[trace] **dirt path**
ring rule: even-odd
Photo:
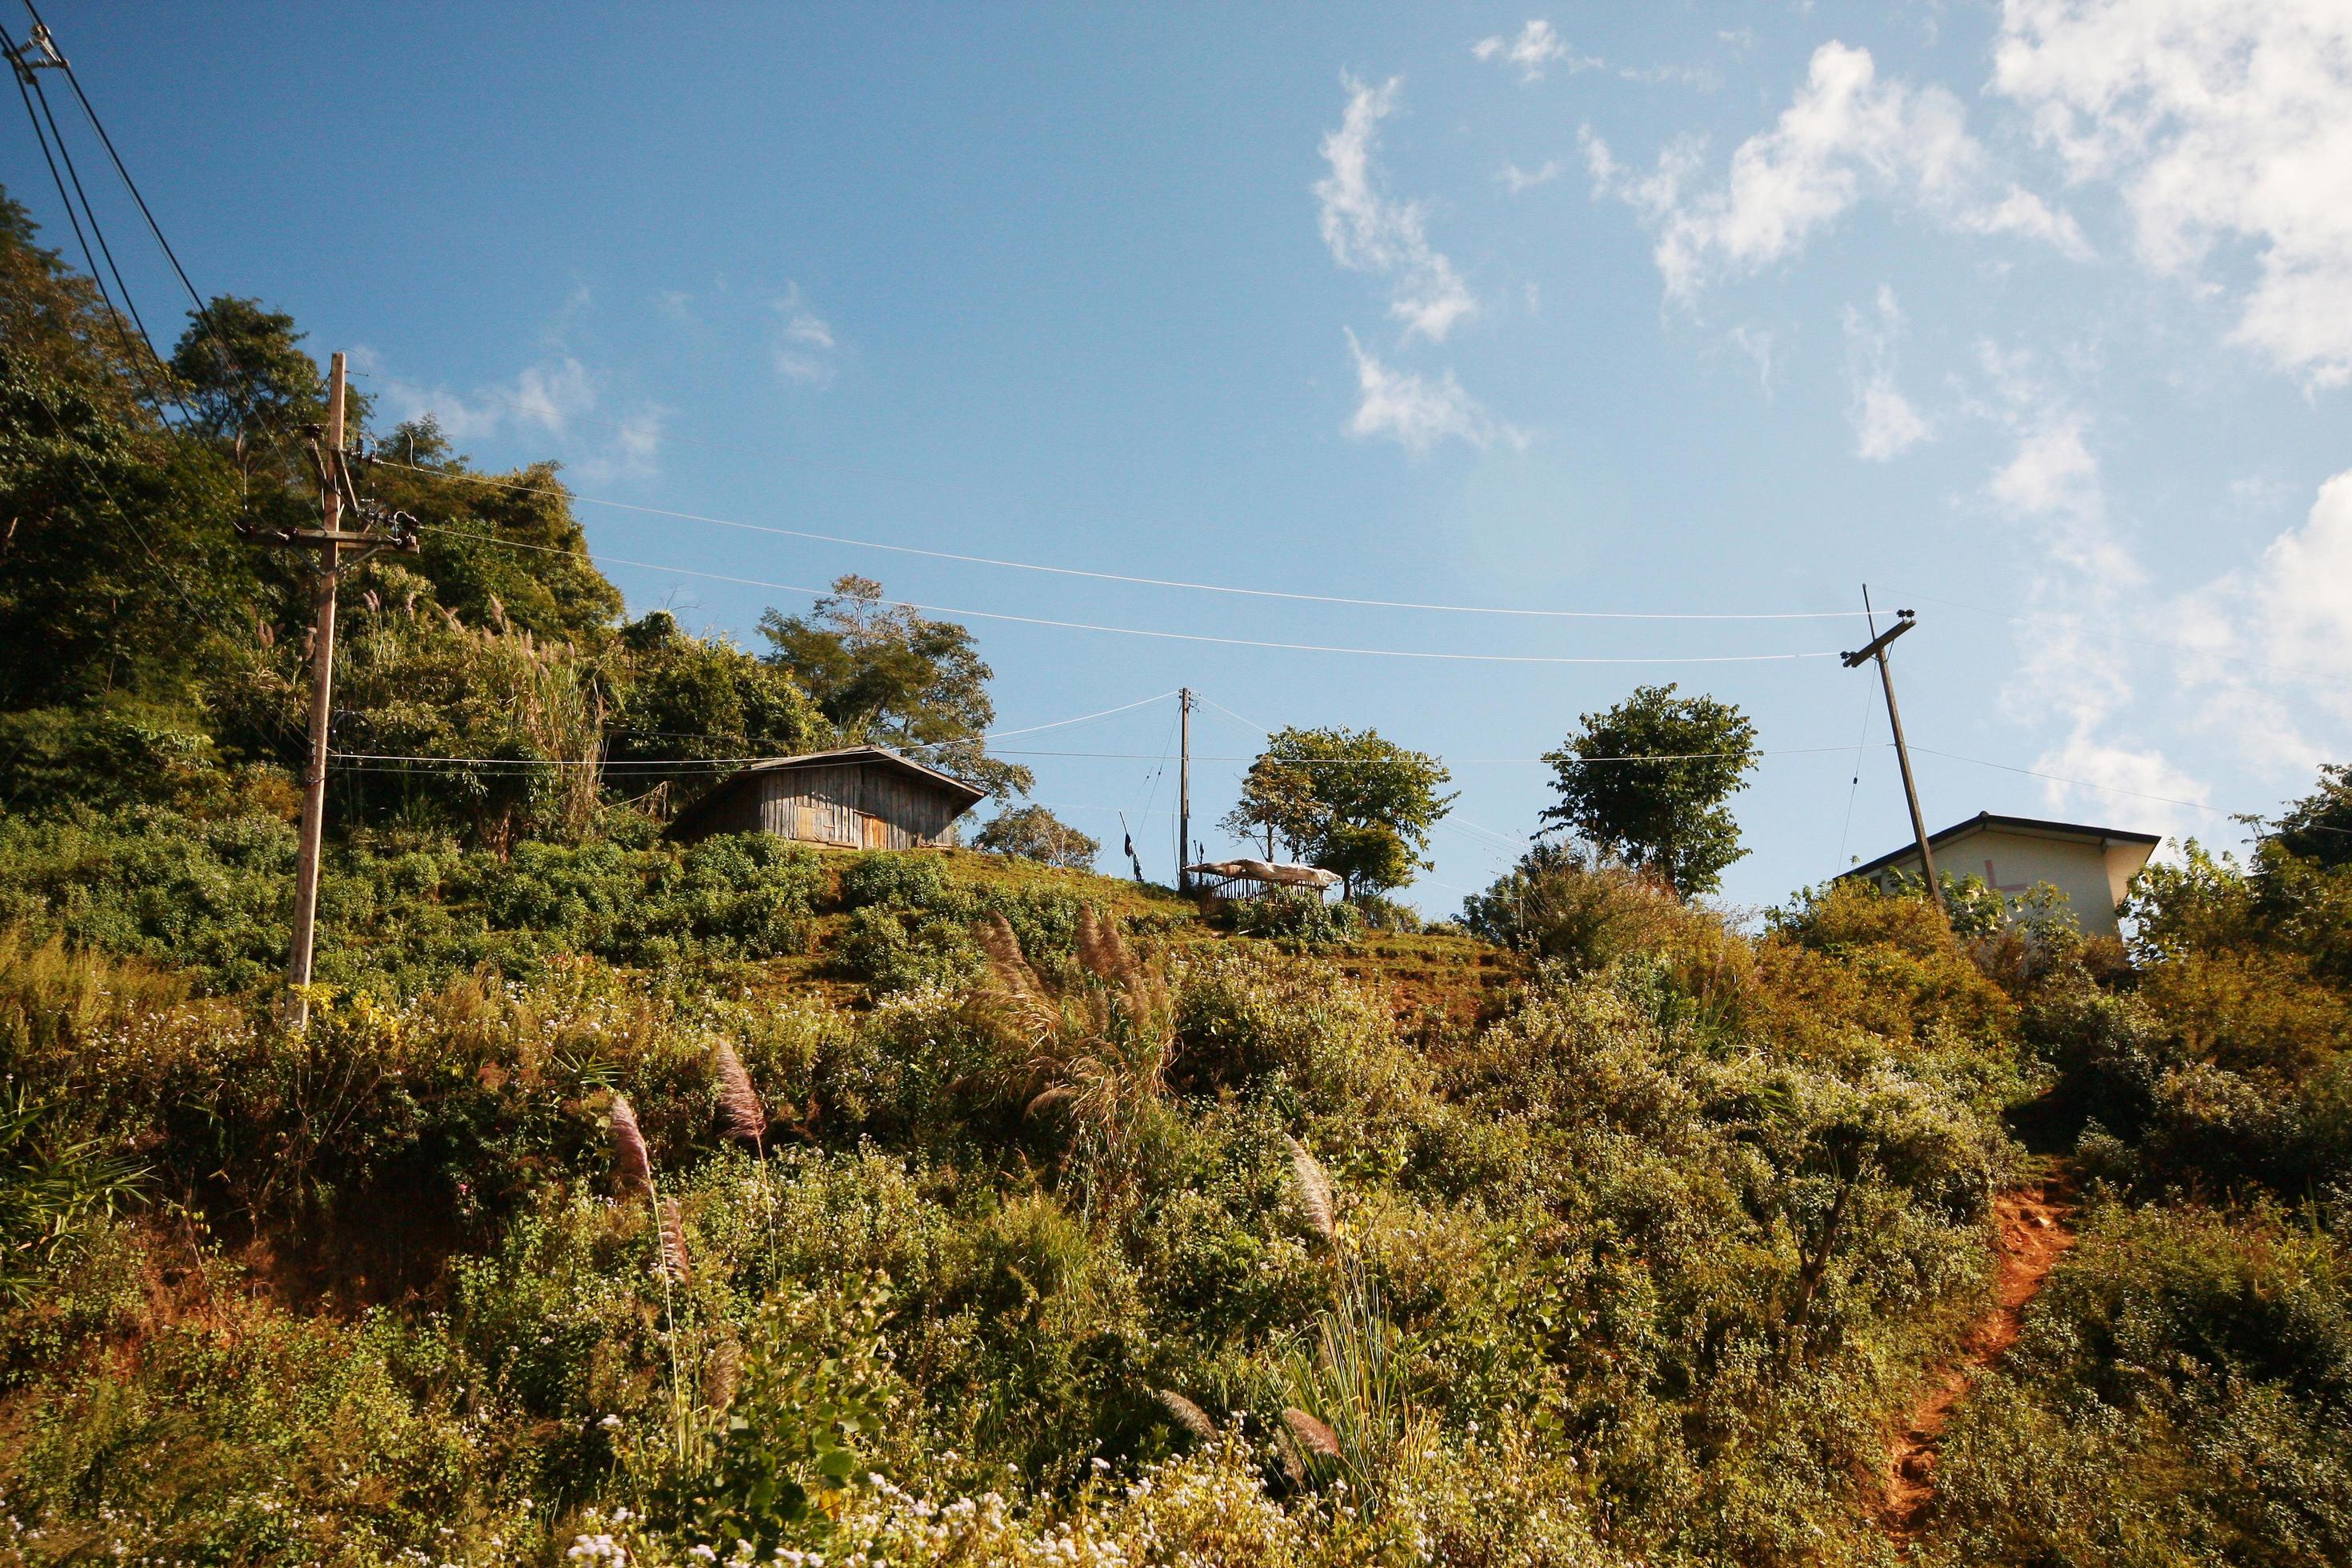
[[[1956,1405],[1964,1395],[1979,1370],[1990,1364],[2020,1338],[2021,1314],[2075,1238],[2070,1222],[2073,1207],[2071,1184],[2063,1177],[1997,1196],[1994,1206],[1998,1230],[1998,1305],[1970,1326],[1961,1358],[1937,1374],[1909,1414],[1905,1431],[1891,1444],[1885,1482],[1886,1519],[1897,1540],[1906,1540],[1917,1532],[1935,1491],[1934,1471],[1941,1436]]]

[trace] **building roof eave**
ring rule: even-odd
[[[2162,835],[1983,812],[1929,836],[1931,848],[1980,831],[2001,829],[2096,846],[2102,849],[2117,845],[2143,846],[2151,850],[2162,842]],[[1907,858],[1917,858],[1918,847],[1910,843],[1839,874],[1839,879],[1868,876]]]

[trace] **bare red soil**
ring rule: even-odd
[[[1889,1528],[1897,1538],[1906,1540],[1918,1531],[1935,1495],[1935,1469],[1940,1438],[1957,1405],[1965,1395],[1979,1371],[1990,1365],[2019,1340],[2023,1310],[2040,1290],[2075,1237],[2069,1222],[2074,1206],[2067,1183],[2054,1181],[1999,1195],[1995,1201],[1999,1261],[1996,1306],[1972,1324],[1962,1344],[1960,1356],[1931,1379],[1925,1393],[1909,1412],[1904,1431],[1890,1447],[1885,1481],[1885,1508]]]

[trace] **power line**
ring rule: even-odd
[[[2055,774],[1919,746],[1913,748],[1924,753],[2053,782],[2191,808],[2220,816],[2240,816],[2201,802],[2160,795]]]
[[[484,766],[593,766],[605,768],[668,769],[697,767],[740,767],[791,759],[772,754],[709,758],[562,759],[518,757],[475,757],[336,752],[337,760]],[[1570,760],[1588,764],[1647,763],[1747,755],[1771,756],[1842,752],[1849,749],[1842,746],[1772,749],[1751,753],[1668,753]],[[1170,753],[1009,749],[993,750],[995,756],[1134,761],[1165,763]],[[1488,757],[1438,758],[1449,765],[1516,764],[1553,764],[1554,759],[1544,757]],[[1286,762],[1284,765],[1302,768],[1379,765],[1384,759],[1328,758]],[[1195,755],[1195,762],[1238,763],[1255,762],[1257,758],[1237,755]],[[684,739],[730,738],[677,735]]]
[[[1201,583],[1091,570],[942,551],[816,532],[583,495],[558,488],[530,485],[483,475],[457,473],[378,458],[381,465],[444,479],[488,484],[535,493],[564,496],[573,502],[793,539],[973,564],[1138,585],[1286,601],[1433,612],[1587,620],[1667,621],[1763,621],[1859,618],[1860,612],[1843,611],[1754,613],[1578,611],[1387,600]]]
[[[1570,656],[1493,654],[1365,647],[1244,638],[1024,616],[884,598],[876,602],[891,607],[1049,627],[1193,643],[1287,651],[1458,662],[1586,666],[1784,662],[1840,657],[1832,651],[1699,656]],[[562,555],[585,561],[793,593],[823,595],[832,590],[630,559],[600,552],[533,544],[467,530],[428,525],[425,531],[470,539],[505,548]]]
[[[57,156],[52,155],[50,144],[54,122],[53,116],[45,131],[42,110],[47,106],[45,95],[40,99],[42,109],[36,109],[34,94],[39,91],[38,81],[12,37],[0,28],[0,47],[4,47],[14,69],[20,96],[36,133],[37,140],[84,260],[89,278],[133,364],[141,364],[136,351],[132,349],[131,332],[109,291],[73,199],[68,193],[66,179],[59,173],[58,158],[63,155],[70,171],[70,160],[65,150],[61,133],[57,134]],[[74,190],[80,191],[78,174],[73,181]],[[90,216],[91,228],[97,227],[94,211]]]
[[[982,733],[982,739],[1014,736],[1081,724],[1147,706],[1177,695],[1173,690],[1120,706],[1074,718],[1019,728],[989,731]]]

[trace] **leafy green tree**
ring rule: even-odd
[[[304,336],[289,314],[268,310],[257,300],[220,295],[197,312],[175,346],[170,366],[204,432],[247,455],[265,450],[290,452],[300,426],[323,420],[328,389],[316,362],[299,346]],[[346,405],[346,420],[355,435],[365,403],[354,394]]]
[[[1058,820],[1046,807],[1033,804],[1001,811],[974,838],[973,847],[982,851],[1036,860],[1045,865],[1074,869],[1090,868],[1101,848],[1097,840]]]
[[[788,670],[719,639],[700,639],[686,634],[667,612],[655,611],[621,629],[612,678],[617,695],[607,727],[606,762],[635,764],[607,773],[610,784],[635,794],[664,781],[688,794],[708,784],[715,774],[708,767],[670,770],[645,765],[658,760],[697,761],[786,756],[821,748],[831,739],[830,728]]]
[[[2268,838],[2283,851],[2329,871],[2352,865],[2352,764],[2324,764],[2315,793],[2293,804],[2278,821]]]
[[[995,715],[986,687],[993,673],[979,658],[971,631],[955,623],[927,619],[911,607],[886,603],[879,582],[852,574],[841,576],[806,616],[786,616],[772,608],[763,615],[760,630],[774,647],[770,658],[791,672],[845,742],[882,743],[971,782],[1000,799],[1029,791],[1034,781],[1030,769],[986,755],[984,732]]]
[[[1687,896],[1714,891],[1724,869],[1744,855],[1736,823],[1725,801],[1740,788],[1757,761],[1756,729],[1738,707],[1704,696],[1681,698],[1672,685],[1640,687],[1629,699],[1602,713],[1580,716],[1580,730],[1543,758],[1555,770],[1559,804],[1542,812],[1542,821],[1562,826],[1599,851]]]
[[[0,342],[22,373],[68,384],[101,399],[115,416],[135,423],[152,420],[149,395],[154,388],[154,366],[143,347],[128,337],[89,279],[74,270],[55,252],[37,244],[38,228],[25,207],[0,190]]]
[[[163,427],[148,399],[157,367],[138,364],[88,281],[36,242],[37,230],[21,207],[0,194],[0,710],[106,703],[188,709],[223,634],[247,628],[275,603],[265,563],[236,539],[236,479],[215,451]]]
[[[1348,897],[1403,887],[1428,863],[1418,858],[1426,848],[1430,829],[1445,816],[1456,795],[1437,793],[1451,775],[1434,757],[1397,746],[1370,730],[1290,728],[1274,735],[1244,780],[1241,801],[1222,825],[1244,839],[1266,830],[1282,841],[1293,858],[1339,875]]]
[[[622,596],[588,557],[585,537],[552,462],[537,463],[505,474],[477,474],[449,451],[436,426],[427,421],[398,426],[381,449],[394,462],[361,469],[362,492],[385,507],[407,511],[433,529],[423,554],[402,559],[404,567],[428,579],[439,604],[471,624],[511,625],[538,636],[592,645],[610,632],[625,607]],[[416,458],[414,472],[408,465],[412,441]]]

